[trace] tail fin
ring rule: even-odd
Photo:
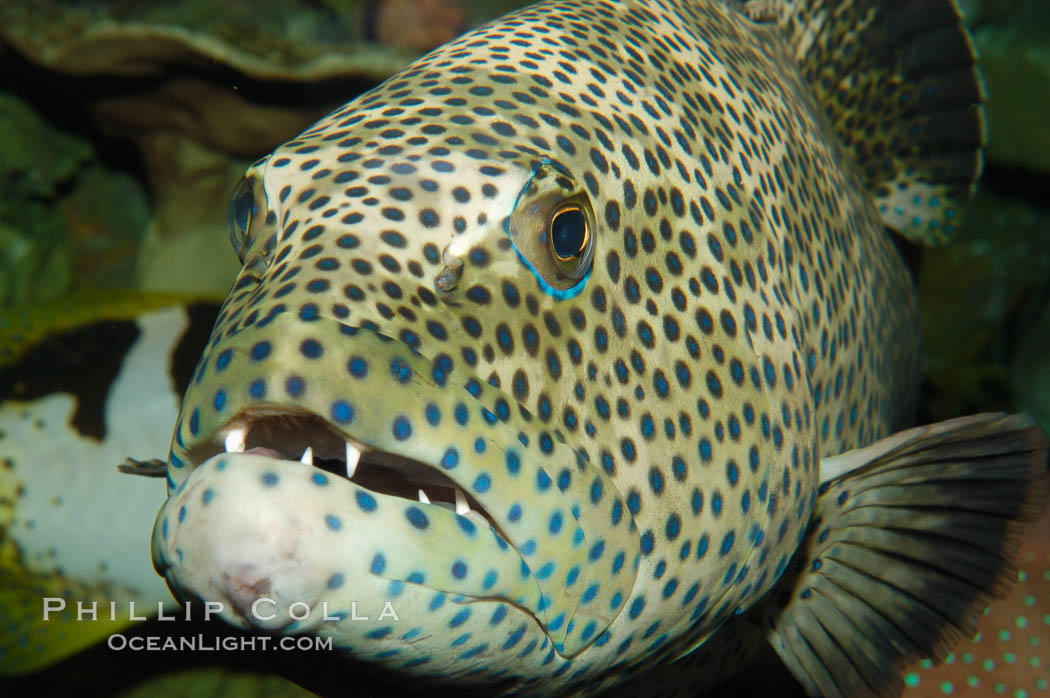
[[[983,414],[913,429],[854,452],[830,459],[836,479],[823,482],[809,532],[795,559],[793,579],[784,579],[780,597],[766,601],[769,617],[767,636],[780,658],[811,694],[832,697],[898,696],[903,687],[900,671],[906,663],[928,656],[939,662],[957,639],[974,628],[977,615],[991,598],[1005,596],[1015,575],[1014,563],[1025,527],[1044,508],[1047,490],[1047,441],[1040,428],[1026,415]],[[844,474],[835,459],[845,459],[852,468]],[[871,457],[859,463],[858,452]]]
[[[750,0],[751,16],[774,19],[787,37],[799,66],[847,149],[853,155],[887,225],[915,242],[933,244],[947,240],[953,231],[957,209],[969,200],[982,167],[985,140],[984,93],[975,63],[975,51],[954,0]]]

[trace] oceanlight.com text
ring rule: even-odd
[[[200,634],[192,636],[166,637],[158,636],[128,636],[119,633],[108,636],[107,645],[113,651],[188,651],[200,652],[219,651],[331,651],[333,647],[332,638],[305,636],[290,637],[254,636],[216,636]]]

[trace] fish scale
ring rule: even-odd
[[[883,695],[900,685],[899,663],[941,644],[888,645],[863,634],[883,622],[924,624],[938,606],[928,596],[950,587],[957,604],[937,638],[957,631],[1009,570],[1007,551],[1044,491],[1035,474],[1046,443],[1024,418],[983,415],[914,432],[897,432],[912,416],[918,383],[918,315],[913,283],[885,225],[923,243],[943,236],[979,172],[984,131],[973,54],[951,0],[931,0],[915,11],[889,0],[736,2],[706,0],[581,0],[538,3],[438,48],[251,166],[231,198],[227,224],[242,264],[184,400],[169,459],[169,490],[185,482],[226,491],[211,464],[227,451],[254,450],[276,477],[302,472],[314,457],[347,469],[343,504],[280,493],[274,504],[337,517],[368,541],[345,571],[368,569],[378,549],[402,577],[422,573],[409,603],[421,632],[410,640],[345,623],[313,631],[406,674],[481,686],[504,676],[504,692],[593,692],[619,686],[648,695],[695,694],[739,670],[767,642],[811,694]],[[927,575],[894,548],[925,550],[922,536],[965,521],[978,502],[941,480],[935,459],[957,461],[964,480],[980,481],[989,458],[1011,464],[995,531],[973,558],[983,584]],[[454,522],[434,487],[447,487],[465,521],[487,520],[524,563],[519,572],[450,550],[422,521]],[[464,606],[513,605],[529,631],[479,630],[467,640],[417,602],[428,583]],[[232,563],[185,565],[162,535],[153,539],[161,573],[185,595],[239,593],[212,587]],[[187,517],[179,527],[213,561],[229,556],[207,529],[260,527],[248,514]],[[870,528],[853,526],[855,501],[839,507],[827,499],[868,475],[882,487]],[[368,522],[351,501],[362,486],[416,543],[432,536],[435,544],[404,557],[390,525]],[[331,559],[301,566],[288,583],[306,587],[331,574]],[[843,597],[828,579],[850,565],[863,568]],[[915,530],[900,537],[889,502],[899,502]],[[940,496],[947,517],[924,517],[921,501]],[[828,550],[815,517],[837,536]],[[926,58],[940,49],[938,82]],[[328,590],[345,605],[357,590]],[[174,515],[166,505],[156,527]]]

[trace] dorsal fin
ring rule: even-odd
[[[848,152],[853,155],[887,225],[915,242],[930,244],[946,241],[954,230],[957,210],[969,200],[982,167],[985,138],[984,93],[977,69],[974,48],[954,0],[751,0],[746,4],[752,18],[775,20],[785,34],[804,77],[811,86]]]

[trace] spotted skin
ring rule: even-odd
[[[254,626],[245,610],[257,593],[314,606],[307,622],[280,615],[262,627],[334,637],[341,649],[399,672],[539,691],[604,688],[634,672],[685,655],[675,666],[694,675],[681,689],[695,692],[737,669],[755,646],[745,628],[707,639],[776,585],[806,530],[817,494],[819,459],[886,436],[909,420],[917,386],[917,314],[914,290],[865,184],[800,76],[782,34],[719,2],[545,2],[485,26],[431,53],[253,165],[231,205],[233,237],[244,267],[234,283],[183,403],[169,458],[169,500],[156,519],[153,562],[182,597],[228,601],[230,622]],[[548,219],[572,199],[592,225],[592,263],[560,276],[525,222]],[[319,459],[341,459],[345,439],[401,472],[412,486],[400,496],[294,462],[307,445]],[[462,488],[493,525],[413,499],[416,485]],[[323,599],[344,615],[349,603],[391,599],[400,619],[321,621],[316,604]],[[248,453],[222,453],[224,434],[246,427]]]

